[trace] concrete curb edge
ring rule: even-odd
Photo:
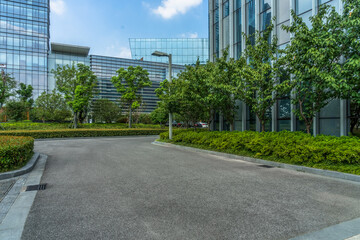
[[[247,157],[231,154],[219,152],[207,150],[184,146],[156,141],[152,143],[160,146],[169,146],[174,147],[180,149],[184,149],[197,152],[206,153],[218,156],[230,158],[244,161],[249,162],[272,166],[285,169],[298,171],[312,174],[324,176],[334,178],[351,181],[360,183],[360,175],[356,175],[327,170],[313,168],[301,166],[293,165],[282,163],[259,159],[255,158]]]
[[[29,173],[33,169],[37,162],[40,156],[40,154],[35,152],[31,159],[30,160],[23,168],[13,171],[2,173],[0,173],[0,180],[3,180],[15,177]]]

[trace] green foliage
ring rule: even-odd
[[[156,124],[160,124],[160,125],[164,124],[168,121],[169,117],[169,113],[164,106],[164,103],[159,101],[158,106],[150,115],[151,121]]]
[[[37,98],[35,103],[36,107],[35,112],[36,117],[44,122],[47,121],[51,121],[62,122],[71,117],[71,112],[70,112],[62,95],[53,90],[51,93],[48,93],[44,92]]]
[[[262,127],[262,131],[265,131],[265,125],[268,119],[268,114],[278,98],[281,97],[290,91],[290,79],[287,79],[280,82],[281,68],[282,62],[278,57],[279,51],[277,45],[277,38],[275,35],[269,44],[269,40],[274,27],[272,22],[263,33],[257,31],[254,37],[243,35],[246,39],[246,47],[243,55],[236,63],[235,76],[236,82],[234,91],[237,98],[248,105],[258,118]],[[254,44],[251,43],[254,39]]]
[[[0,136],[0,172],[12,170],[17,167],[21,167],[26,164],[27,161],[32,157],[33,153],[34,143],[34,139],[30,137],[20,137],[4,136]]]
[[[307,134],[299,132],[254,132],[249,131],[243,132],[209,132],[203,131],[199,132],[193,131],[174,131],[173,142],[178,143],[192,144],[192,145],[220,151],[224,151],[234,153],[247,153],[252,156],[288,163],[309,166],[322,165],[335,167],[340,165],[347,166],[352,166],[351,173],[360,174],[360,142],[358,137],[342,137],[322,136],[313,137]],[[168,133],[164,132],[160,136],[161,139],[168,140]]]
[[[2,124],[6,131],[14,130],[56,130],[69,129],[69,123],[42,123],[27,121],[24,121],[20,122],[10,122],[4,123]],[[80,123],[79,128],[86,129],[123,129],[127,128],[127,125],[123,123],[102,124],[96,123],[88,123],[86,124],[81,124]],[[158,125],[144,124],[134,124],[134,128],[158,129],[161,127]]]
[[[138,118],[137,123],[146,124],[151,124],[153,123],[151,119],[150,114],[145,113],[141,113],[143,114],[140,114]]]
[[[344,0],[344,9],[342,18],[343,36],[342,42],[343,46],[344,53],[343,53],[345,61],[343,65],[343,77],[346,81],[346,82],[340,92],[341,97],[345,99],[350,99],[351,104],[350,111],[351,129],[351,133],[354,133],[355,127],[358,126],[360,118],[360,41],[359,43],[360,35],[360,0]]]
[[[342,49],[340,44],[342,39],[343,30],[341,26],[341,17],[333,8],[330,12],[329,6],[324,4],[319,9],[318,14],[310,18],[312,26],[309,28],[302,19],[292,10],[292,16],[294,20],[290,26],[283,25],[281,27],[292,34],[291,42],[286,48],[286,54],[283,59],[287,64],[287,69],[293,76],[293,88],[292,103],[299,106],[294,112],[300,119],[305,121],[308,134],[309,132],[314,118],[319,111],[338,96],[342,84],[340,59],[342,54]]]
[[[5,114],[11,119],[9,120],[20,121],[26,119],[27,104],[25,102],[13,99],[13,100],[8,101],[6,104]]]
[[[32,137],[36,139],[53,138],[61,138],[84,137],[96,137],[117,136],[121,136],[144,135],[158,135],[167,130],[157,129],[64,129],[60,130],[28,130],[6,131],[1,131],[0,136],[27,136]]]
[[[115,103],[107,99],[98,99],[93,102],[92,107],[93,118],[95,119],[95,122],[101,122],[110,123],[114,122],[120,118],[121,114],[121,108]]]
[[[14,96],[15,92],[16,85],[16,81],[11,77],[10,78],[10,74],[6,74],[3,69],[1,72],[0,78],[1,76],[0,83],[0,109],[1,109],[9,97]]]
[[[75,67],[75,64],[73,62],[72,66],[67,65],[62,67],[58,66],[56,70],[51,70],[56,80],[57,90],[58,88],[59,92],[64,94],[65,100],[72,110],[74,114],[74,128],[77,128],[78,118],[78,114],[84,115],[80,113],[87,113],[90,102],[94,94],[95,88],[97,84],[97,79],[95,75],[91,70],[90,67],[80,63]],[[82,116],[83,119],[87,116]]]
[[[23,83],[20,83],[19,88],[16,92],[20,100],[25,103],[28,108],[31,108],[34,103],[34,100],[32,99],[33,93],[33,88],[31,85],[27,85]]]
[[[128,107],[129,111],[129,128],[133,127],[132,126],[132,111],[140,107],[141,105],[141,97],[140,90],[146,87],[151,87],[152,83],[149,78],[149,74],[148,71],[139,66],[135,67],[129,66],[127,70],[121,67],[117,72],[117,76],[112,77],[111,81],[119,93],[121,93],[121,99],[124,104]]]

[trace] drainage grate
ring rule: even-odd
[[[275,168],[273,166],[265,165],[258,165],[259,167],[266,168]]]
[[[38,185],[35,185],[27,186],[26,191],[32,191],[45,190],[47,185],[48,184],[42,184]]]

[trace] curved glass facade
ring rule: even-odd
[[[198,38],[187,38],[171,39],[163,38],[165,39],[143,38],[130,38],[129,40],[130,44],[132,59],[136,60],[140,60],[165,63],[168,59],[152,56],[152,53],[156,51],[164,52],[168,54],[172,54],[173,58],[173,63],[180,65],[188,65],[195,64],[199,57],[201,64],[205,64],[209,59],[209,46],[208,39]]]

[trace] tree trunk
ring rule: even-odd
[[[77,121],[78,123],[77,114],[79,113],[75,112],[74,115],[74,129],[77,129]]]
[[[261,120],[261,124],[262,132],[265,132],[265,121],[263,120]]]
[[[306,123],[306,127],[307,133],[308,134],[310,135],[311,133],[311,123]]]
[[[130,106],[129,113],[129,128],[132,128],[132,106]]]

